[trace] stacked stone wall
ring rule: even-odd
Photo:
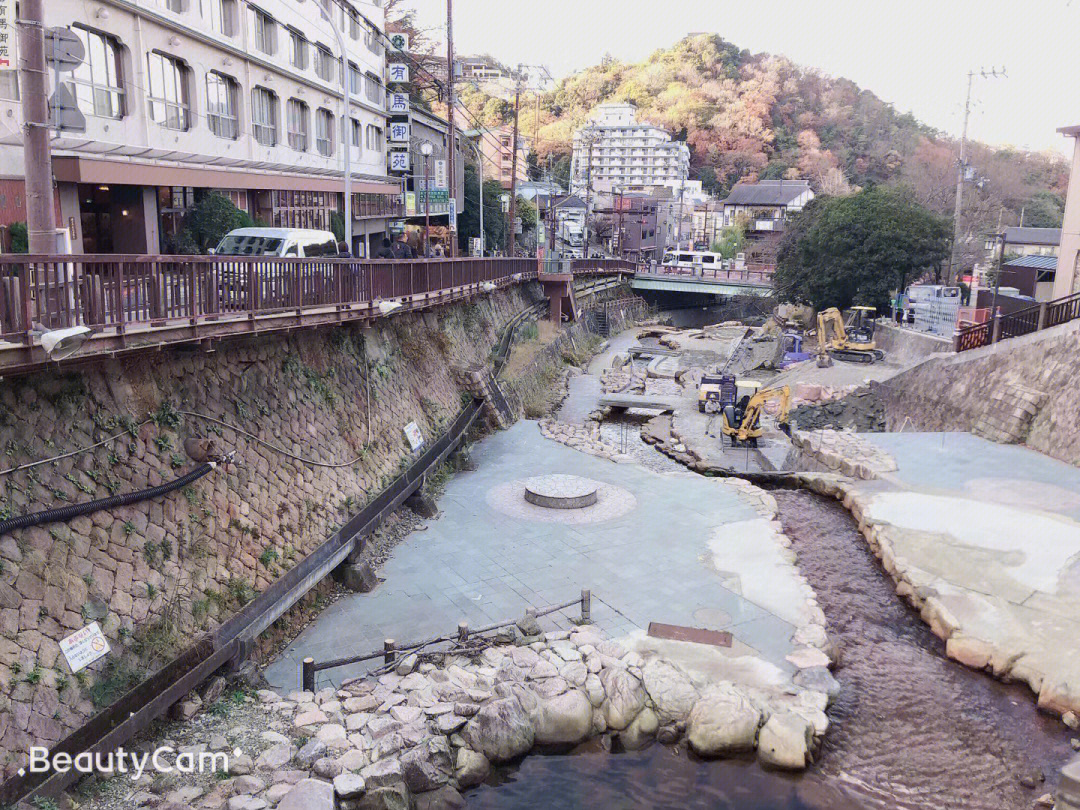
[[[974,431],[998,441],[1025,443],[1032,448],[1069,463],[1080,463],[1080,410],[1076,406],[1077,381],[1080,377],[1080,321],[952,356],[932,358],[874,387],[886,405],[888,430],[953,430]]]
[[[401,429],[414,420],[428,439],[438,435],[462,407],[462,393],[451,368],[487,362],[502,325],[542,294],[531,286],[422,314],[400,314],[368,329],[350,325],[222,344],[213,352],[194,349],[139,355],[68,373],[43,373],[0,383],[0,470],[85,448],[119,433],[120,437],[91,451],[0,476],[0,517],[19,515],[142,489],[173,480],[198,465],[184,451],[198,438],[221,454],[235,451],[235,460],[179,491],[139,504],[18,531],[0,537],[0,754],[8,776],[31,744],[46,745],[61,739],[196,637],[221,622],[315,548],[409,464],[413,456]],[[57,642],[92,621],[99,622],[113,651],[103,659],[72,676]],[[274,449],[218,422],[237,427],[280,449]]]

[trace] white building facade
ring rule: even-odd
[[[129,0],[48,0],[45,25],[70,27],[87,48],[83,65],[60,78],[71,86],[86,121],[86,132],[62,131],[52,145],[59,225],[66,228],[75,253],[154,253],[172,248],[184,216],[201,194],[218,190],[263,225],[329,228],[331,211],[343,211],[343,149],[351,149],[354,214],[354,255],[365,255],[401,209],[401,185],[388,175],[386,162],[385,13],[380,0]],[[23,176],[22,113],[15,81],[0,82],[0,113],[8,123],[0,141],[0,226],[19,220]],[[343,37],[348,65],[343,72],[335,26]],[[341,87],[349,90],[348,122],[344,121]]]
[[[679,188],[688,178],[690,154],[686,143],[672,141],[670,134],[655,125],[637,122],[635,105],[622,102],[599,105],[593,115],[593,123],[575,132],[571,173],[571,192],[584,195],[589,187],[627,191],[639,190],[657,186]]]

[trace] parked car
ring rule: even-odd
[[[311,229],[251,227],[232,230],[224,236],[213,253],[219,256],[232,256],[256,259],[265,258],[290,258],[327,259],[340,257],[338,243],[332,232]],[[329,263],[305,263],[288,266],[271,262],[256,262],[254,270],[256,279],[257,305],[261,307],[289,306],[298,303],[318,303],[319,291],[328,289],[334,270]],[[246,308],[250,305],[248,281],[253,269],[250,262],[228,262],[217,264],[217,286],[221,300],[226,309]],[[319,284],[320,273],[328,283]]]
[[[338,257],[338,244],[333,232],[323,230],[287,228],[249,227],[232,230],[222,238],[213,253],[217,255],[230,256],[274,257]]]

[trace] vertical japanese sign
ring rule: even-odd
[[[409,66],[404,63],[392,63],[388,65],[388,73],[389,79],[392,83],[403,84],[410,82]]]
[[[389,101],[388,112],[392,115],[408,115],[409,111],[409,97],[407,93],[403,92],[392,92],[389,97]]]
[[[0,0],[0,70],[15,70],[14,55],[14,45],[16,34],[14,22],[15,6],[15,0]]]
[[[434,166],[433,187],[436,189],[448,189],[447,176],[447,161],[443,159],[434,160]]]

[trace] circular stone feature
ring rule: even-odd
[[[553,474],[532,477],[524,481],[524,499],[535,505],[552,509],[579,509],[597,504],[598,483],[582,477],[562,474]]]

